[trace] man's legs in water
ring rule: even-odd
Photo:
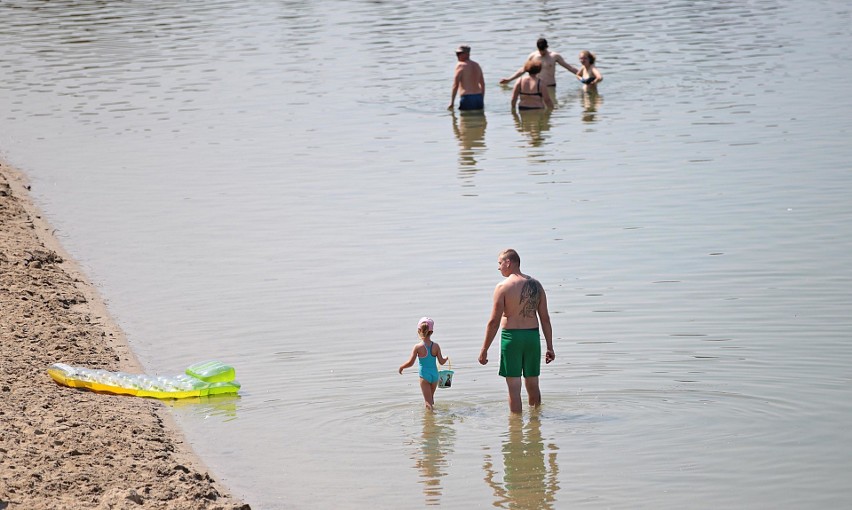
[[[509,397],[509,405],[511,413],[522,413],[521,388],[521,377],[506,377]]]
[[[524,379],[524,381],[529,400],[529,405],[532,407],[538,407],[541,403],[541,395],[539,385],[539,377],[528,377]]]

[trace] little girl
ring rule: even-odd
[[[450,358],[443,358],[439,344],[431,341],[434,325],[432,318],[424,317],[419,320],[417,329],[421,342],[414,345],[410,359],[398,368],[401,375],[404,369],[414,366],[415,359],[419,360],[420,385],[427,409],[432,410],[434,405],[434,394],[438,385],[439,377],[435,359],[443,366]]]
[[[596,85],[604,78],[595,66],[596,57],[593,53],[587,50],[582,50],[579,55],[579,58],[582,68],[578,71],[576,76],[580,82],[584,84],[584,91],[597,91]]]

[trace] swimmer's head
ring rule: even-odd
[[[434,320],[428,317],[423,317],[419,320],[418,324],[418,328],[424,327],[428,330],[426,331],[432,332],[434,328]]]
[[[418,323],[418,333],[421,338],[425,338],[429,337],[432,333],[434,328],[434,322],[431,318],[427,317],[422,317]]]
[[[544,38],[539,38],[536,43],[537,48],[542,51],[546,50],[548,47],[548,43],[546,39]]]
[[[588,64],[593,65],[595,64],[596,57],[593,53],[587,50],[584,50],[579,53],[579,59],[581,63],[585,60],[586,60]]]
[[[525,69],[527,73],[531,75],[535,75],[541,72],[541,63],[539,59],[533,59],[528,61],[525,65]]]

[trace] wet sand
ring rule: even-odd
[[[49,226],[29,198],[25,178],[8,165],[0,161],[0,509],[113,509],[146,508],[193,509],[249,509],[248,505],[229,495],[224,487],[213,480],[176,427],[165,405],[158,400],[102,394],[59,386],[45,372],[53,362],[112,370],[142,372],[121,331],[115,326],[97,292],[62,249]]]

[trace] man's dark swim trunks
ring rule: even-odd
[[[483,94],[467,94],[465,95],[461,95],[460,99],[459,110],[480,110],[484,109],[484,98]]]

